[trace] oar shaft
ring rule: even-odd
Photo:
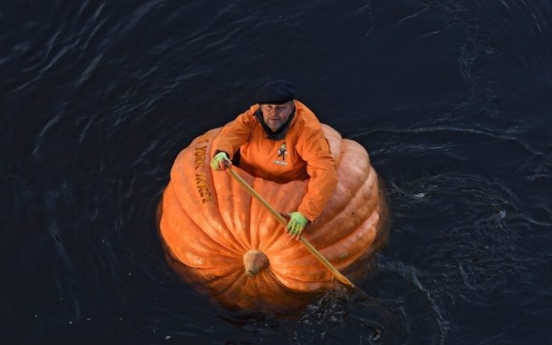
[[[260,195],[240,176],[234,171],[229,167],[225,170],[227,170],[231,176],[245,188],[251,196],[258,200],[277,220],[285,226],[287,223],[286,219],[278,212]],[[306,248],[312,254],[342,283],[348,285],[353,288],[356,286],[347,278],[340,273],[327,259],[306,240],[302,235],[299,240]]]

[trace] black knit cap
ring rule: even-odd
[[[294,96],[295,86],[291,83],[287,81],[279,79],[281,80],[273,80],[266,83],[260,87],[257,93],[257,102],[260,104],[283,104],[290,101],[294,100]]]

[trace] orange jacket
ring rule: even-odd
[[[333,192],[337,183],[337,176],[335,162],[330,152],[330,148],[321,128],[320,123],[312,111],[299,101],[294,101],[295,110],[287,131],[282,139],[269,139],[267,135],[255,113],[259,108],[258,104],[251,106],[249,110],[241,114],[233,121],[227,124],[213,142],[214,152],[225,151],[229,156],[231,160],[239,150],[239,167],[257,177],[282,183],[287,181],[309,179],[307,191],[298,208],[299,212],[312,222],[319,216]]]

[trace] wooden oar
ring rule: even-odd
[[[278,212],[260,195],[242,178],[237,173],[232,170],[230,166],[227,166],[226,170],[228,171],[230,175],[246,189],[250,195],[259,201],[279,222],[285,226],[287,225],[286,219]],[[347,278],[340,273],[327,259],[306,240],[302,235],[299,240],[331,273],[342,283],[351,287],[352,288],[356,288],[354,284]]]

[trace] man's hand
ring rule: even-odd
[[[231,161],[229,160],[228,155],[224,152],[218,152],[211,161],[210,164],[212,169],[216,171],[221,171],[226,169],[226,167],[232,165]]]
[[[290,219],[286,227],[287,232],[290,237],[299,240],[300,237],[303,230],[308,223],[308,219],[299,212],[293,212],[288,214]]]

